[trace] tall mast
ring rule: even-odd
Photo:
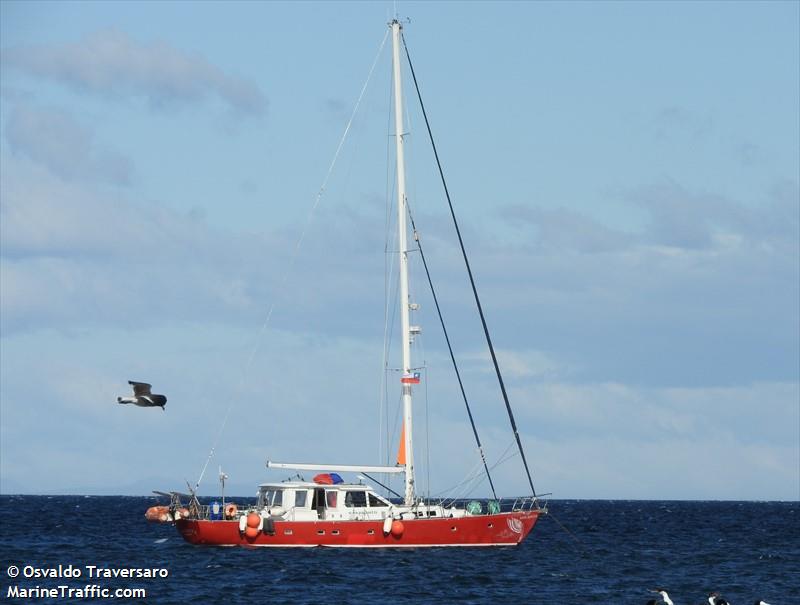
[[[411,364],[410,343],[411,339],[409,314],[410,306],[408,287],[408,257],[406,215],[406,195],[404,149],[403,107],[400,54],[400,40],[402,25],[396,19],[391,22],[393,47],[393,64],[396,158],[398,208],[398,243],[399,263],[402,359],[402,373],[404,377],[411,375]],[[402,434],[405,457],[404,463],[405,471],[405,489],[404,500],[406,505],[414,504],[414,462],[412,444],[412,385],[402,381],[402,390],[404,430]]]

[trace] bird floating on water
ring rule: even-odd
[[[709,593],[707,601],[709,605],[731,605],[728,601],[721,596],[718,592],[716,591]],[[657,592],[661,597],[661,601],[666,605],[674,605],[674,604],[666,590],[662,588],[658,588],[656,589],[651,589],[651,592]],[[660,600],[652,599],[647,601],[646,605],[658,605]],[[757,599],[753,605],[770,605],[767,602],[760,599]]]
[[[151,385],[147,383],[128,380],[128,384],[133,387],[133,397],[117,397],[118,404],[133,404],[142,407],[161,407],[164,411],[167,400],[166,396],[158,394],[151,393]]]
[[[673,601],[670,598],[666,590],[662,588],[658,588],[654,589],[651,589],[651,592],[655,592],[660,594],[662,602],[666,605],[674,605]],[[648,604],[649,605],[649,601]]]
[[[728,601],[721,597],[721,595],[715,591],[708,594],[708,601],[709,605],[730,605]]]

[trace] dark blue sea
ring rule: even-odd
[[[796,502],[550,501],[551,516],[542,518],[526,541],[518,547],[427,549],[413,550],[255,549],[190,546],[181,539],[173,526],[147,523],[142,515],[155,499],[142,497],[56,496],[2,496],[0,523],[0,602],[98,602],[88,590],[144,588],[147,597],[117,597],[114,602],[148,602],[162,604],[265,604],[364,605],[408,603],[565,604],[603,603],[642,605],[655,596],[647,589],[665,586],[676,605],[703,604],[709,591],[718,590],[732,605],[751,604],[760,597],[772,605],[800,605],[800,504]],[[167,570],[167,578],[89,578],[89,568],[157,568]],[[59,585],[87,591],[70,597],[22,598],[20,588],[58,589]],[[80,570],[80,578],[24,578],[38,569]],[[17,578],[9,578],[10,566],[20,571]]]

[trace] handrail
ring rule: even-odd
[[[499,499],[482,499],[462,500],[445,505],[444,500],[434,501],[418,501],[414,506],[409,507],[411,512],[418,512],[421,508],[440,507],[445,510],[467,510],[472,516],[524,511],[537,511],[543,514],[547,514],[547,504],[540,499],[529,496],[522,497]],[[189,506],[190,518],[201,520],[211,520],[211,504],[201,504],[195,499]],[[263,509],[254,504],[247,504],[238,509],[237,518],[242,515],[253,511],[258,512]],[[473,505],[471,511],[468,507],[473,502],[480,504],[478,512]],[[497,509],[492,512],[490,505],[491,501],[497,503]],[[222,510],[221,520],[232,520],[226,518]],[[405,508],[402,504],[394,508]]]

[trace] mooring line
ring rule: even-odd
[[[580,551],[583,555],[587,554],[588,549],[582,541],[572,532],[563,524],[548,510],[546,516],[553,519],[562,530],[573,539],[578,546]]]

